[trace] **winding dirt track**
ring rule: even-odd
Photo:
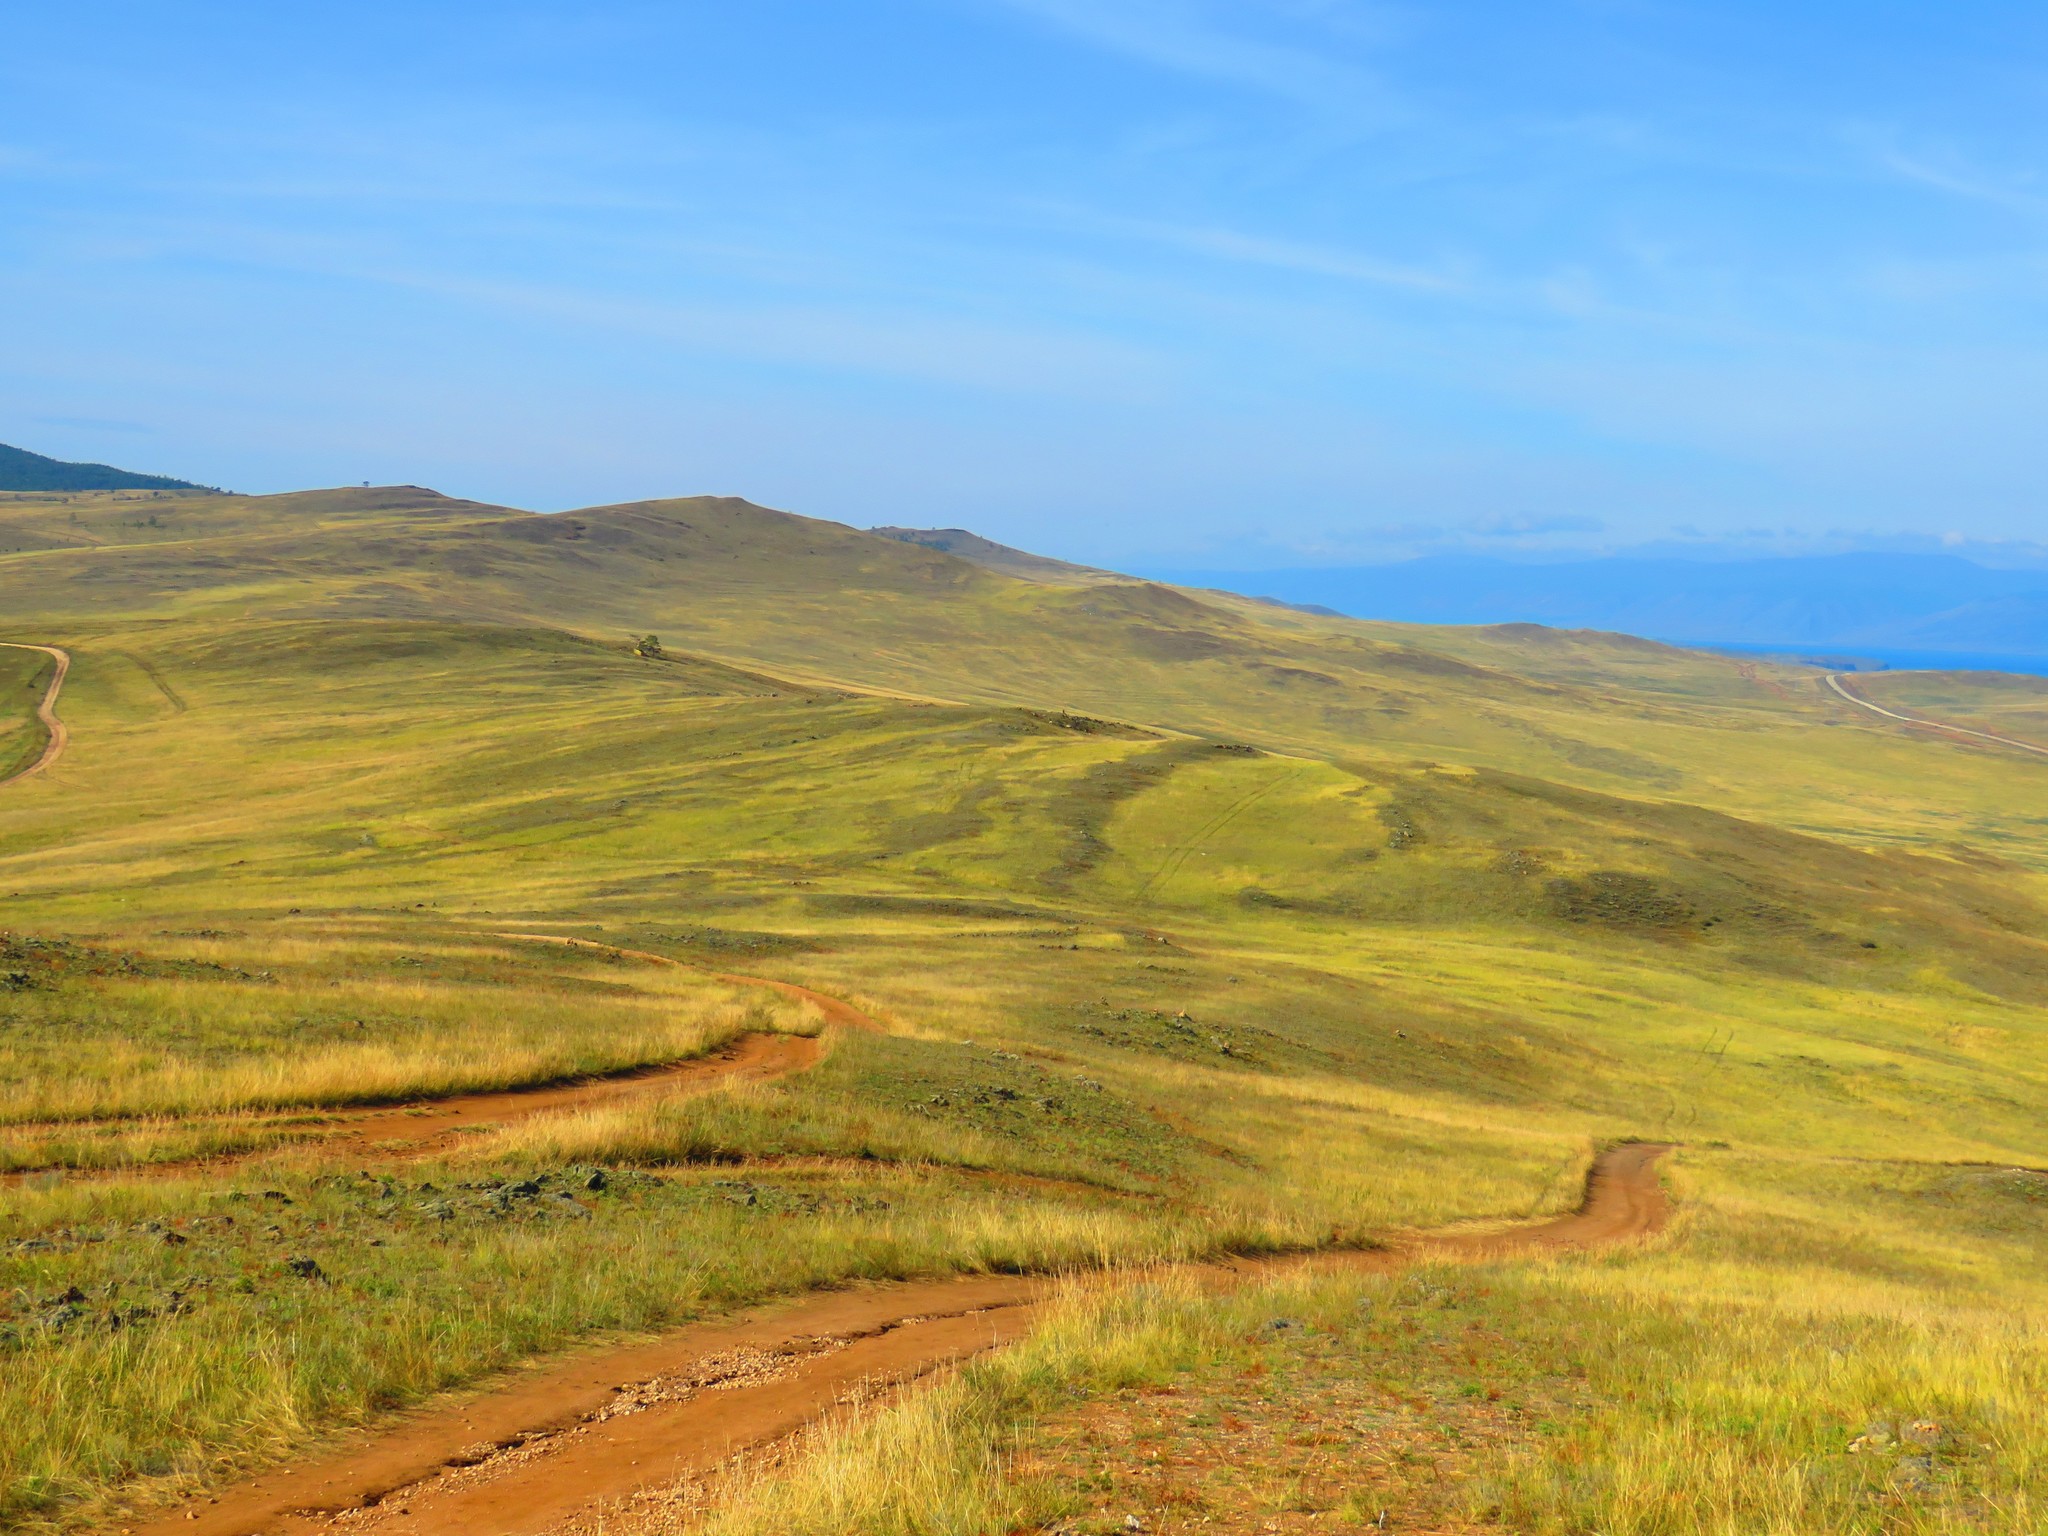
[[[1023,1336],[1061,1282],[1052,1276],[983,1276],[830,1291],[675,1330],[652,1341],[575,1355],[453,1404],[423,1410],[310,1461],[257,1478],[136,1528],[144,1536],[287,1536],[342,1531],[401,1536],[545,1536],[628,1514],[635,1497],[712,1471],[738,1452],[780,1440],[855,1400],[893,1389]],[[348,1140],[369,1161],[429,1155],[463,1130],[655,1091],[785,1075],[811,1067],[823,1054],[819,1040],[756,1033],[704,1058],[610,1078],[530,1090],[468,1095],[408,1107],[371,1109],[345,1116],[319,1134]],[[1656,1232],[1669,1214],[1655,1165],[1663,1146],[1630,1144],[1597,1158],[1579,1211],[1550,1221],[1497,1231],[1422,1234],[1386,1250],[1232,1260],[1185,1267],[1223,1288],[1291,1266],[1391,1270],[1423,1258],[1475,1258],[1609,1243]],[[767,987],[811,1005],[839,1028],[878,1029],[877,1021],[842,1000],[774,979],[717,972],[723,982]],[[495,938],[587,949],[663,965],[680,964],[671,957],[560,935],[500,933]]]
[[[294,1128],[293,1145],[342,1142],[367,1165],[411,1161],[445,1150],[465,1133],[510,1124],[540,1113],[594,1108],[645,1095],[704,1092],[728,1084],[771,1080],[811,1069],[823,1058],[823,1042],[811,1036],[756,1033],[742,1036],[703,1056],[555,1084],[466,1094],[402,1104],[338,1109],[324,1123]],[[0,1176],[0,1189],[19,1186],[52,1173],[72,1179],[164,1178],[229,1167],[275,1150],[268,1149],[100,1169],[48,1168],[17,1170]],[[712,978],[729,984],[762,987],[815,1007],[828,1023],[840,1028],[879,1031],[879,1023],[844,1001],[777,979],[719,972]],[[555,935],[501,934],[496,937],[588,949],[667,966],[682,964],[668,956]]]
[[[262,1477],[139,1527],[139,1536],[282,1536],[339,1531],[411,1536],[540,1536],[609,1518],[615,1530],[636,1496],[710,1472],[735,1454],[785,1437],[857,1397],[896,1387],[1023,1336],[1059,1283],[1051,1277],[1020,1276],[909,1283],[823,1293],[547,1366],[482,1396],[424,1411],[311,1462]],[[1593,1165],[1580,1211],[1547,1222],[1491,1233],[1421,1235],[1393,1249],[1198,1265],[1203,1278],[1222,1287],[1294,1266],[1385,1271],[1427,1258],[1473,1258],[1585,1247],[1654,1234],[1669,1216],[1655,1164],[1667,1147],[1632,1143],[1602,1154]]]
[[[71,658],[67,652],[57,647],[11,642],[0,642],[0,646],[42,652],[56,661],[56,671],[37,710],[37,717],[46,729],[47,737],[43,751],[34,762],[0,781],[0,788],[40,773],[55,764],[69,743],[69,731],[56,712],[56,703],[69,670]]]

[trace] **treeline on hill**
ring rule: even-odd
[[[127,489],[184,490],[215,489],[169,477],[136,473],[101,464],[62,461],[0,443],[0,491],[46,492]]]

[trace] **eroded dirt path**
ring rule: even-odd
[[[613,1528],[629,1519],[633,1501],[711,1472],[734,1455],[783,1438],[856,1398],[890,1389],[1022,1337],[1059,1283],[1054,1277],[1015,1276],[910,1283],[828,1292],[555,1363],[453,1404],[430,1408],[313,1460],[249,1482],[137,1528],[140,1536],[278,1536],[347,1531],[389,1536],[544,1536],[607,1514]],[[1603,1153],[1595,1163],[1578,1213],[1493,1234],[1426,1235],[1387,1250],[1198,1266],[1220,1286],[1273,1272],[1291,1263],[1391,1270],[1423,1258],[1491,1255],[1592,1246],[1655,1233],[1669,1216],[1655,1164],[1666,1147],[1632,1144]]]
[[[54,764],[61,756],[69,743],[69,731],[56,712],[56,704],[70,666],[71,658],[67,652],[57,647],[13,642],[0,642],[4,647],[42,652],[55,659],[56,671],[35,714],[48,733],[44,749],[33,762],[0,781],[0,788],[40,773]]]
[[[328,1116],[318,1124],[293,1127],[287,1146],[342,1144],[366,1166],[414,1160],[446,1150],[468,1133],[504,1126],[539,1114],[595,1108],[642,1096],[703,1092],[739,1083],[776,1079],[809,1070],[824,1057],[823,1041],[811,1036],[754,1032],[702,1056],[555,1084],[458,1095],[400,1104],[306,1111]],[[74,1179],[173,1177],[228,1167],[279,1150],[269,1147],[246,1152],[100,1169],[53,1167],[14,1171],[0,1177],[0,1190],[56,1173]],[[877,1031],[878,1022],[849,1003],[789,982],[734,973],[710,973],[720,982],[768,989],[814,1007],[830,1026]],[[589,949],[666,966],[683,964],[668,956],[556,935],[500,934],[501,938]]]

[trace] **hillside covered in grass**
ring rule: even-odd
[[[1463,1332],[1473,1369],[1398,1399],[1418,1435],[1475,1435],[1492,1448],[1459,1471],[1328,1495],[1364,1523],[1398,1499],[1484,1530],[2031,1530],[2047,1441],[2037,1168],[2048,1093],[2048,762],[1885,723],[1788,670],[1598,633],[1369,624],[1063,567],[1045,572],[714,498],[537,515],[390,487],[274,497],[0,497],[0,637],[68,650],[63,758],[0,792],[0,1164],[17,1182],[0,1234],[1,1348],[0,1527],[103,1522],[569,1344],[825,1283],[1379,1243],[1412,1229],[1568,1208],[1595,1145],[1670,1140],[1679,1223],[1647,1247],[1436,1283],[1429,1300],[1322,1291],[1290,1301],[1365,1380],[1377,1350]],[[758,1495],[763,1530],[924,1530],[889,1504],[805,1504],[847,1456],[885,1487],[891,1445],[918,1443],[981,1531],[1082,1508],[1057,1440],[1163,1381],[1224,1398],[1220,1361],[1323,1381],[1341,1355],[1247,1356],[1239,1314],[1179,1292],[1124,1375],[1102,1364],[1118,1332],[1083,1314],[1046,1336],[1030,1382],[988,1371]],[[776,1081],[479,1129],[381,1177],[318,1129],[340,1107],[652,1068],[751,1030],[818,1030],[748,976],[849,1000],[880,1028],[830,1032],[820,1066]],[[2039,699],[1994,679],[1897,679],[1872,697],[2024,734]],[[1910,1475],[1847,1447],[1875,1418],[1940,1420],[1947,1449]],[[0,758],[32,749],[40,653],[0,651]],[[590,1216],[549,1220],[476,1190],[589,1177],[612,1180]],[[986,1469],[1027,1444],[1041,1470],[1029,1496]],[[1449,1411],[1496,1389],[1523,1407],[1478,1424]],[[53,1394],[105,1403],[92,1424],[39,1415]],[[265,1340],[262,1371],[227,1370],[226,1341]],[[270,1189],[292,1203],[221,1224]]]

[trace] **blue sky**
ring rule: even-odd
[[[2048,9],[2011,3],[1363,4],[1340,0],[932,0],[304,5],[23,0],[9,9],[0,85],[0,441],[261,491],[373,479],[543,508],[714,490],[845,521],[959,525],[1075,559],[1215,566],[1362,560],[1443,548],[1541,552],[1692,541],[1718,548],[1825,549],[1938,539],[1966,549],[2039,538],[2048,468]]]

